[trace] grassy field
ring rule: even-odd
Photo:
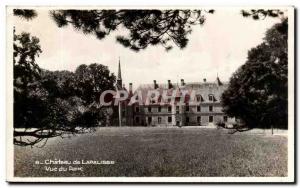
[[[82,135],[74,136],[70,138],[55,138],[48,141],[47,145],[42,148],[37,148],[23,147],[15,146],[15,176],[18,177],[34,176],[38,177],[53,176],[88,176],[92,177],[111,176],[116,177],[133,176],[137,177],[144,176],[199,176],[203,177],[210,176],[287,176],[287,138],[283,136],[268,136],[257,134],[251,134],[246,132],[234,134],[228,134],[226,130],[191,128],[100,128],[95,132]],[[81,171],[52,172],[47,172],[44,165],[39,165],[35,164],[36,159],[41,162],[48,159],[55,160],[104,160],[115,161],[115,164],[107,165],[97,165],[93,164],[85,165],[71,165],[73,167],[82,167]],[[68,168],[70,165],[45,165],[53,168],[62,166]]]

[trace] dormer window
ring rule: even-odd
[[[209,96],[209,101],[214,101],[214,97],[211,93]]]
[[[201,95],[197,95],[196,98],[197,102],[202,102],[203,100],[202,101],[202,96]]]

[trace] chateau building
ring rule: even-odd
[[[221,100],[221,95],[228,85],[227,83],[222,83],[218,77],[217,77],[215,82],[207,82],[205,78],[202,82],[185,83],[184,79],[181,79],[180,83],[173,83],[169,80],[164,84],[158,84],[155,79],[152,84],[145,84],[138,86],[134,92],[132,88],[132,83],[129,84],[129,88],[128,91],[122,83],[120,61],[117,80],[117,89],[128,92],[128,99],[120,102],[118,108],[118,112],[119,126],[187,126],[215,126],[219,122],[223,122],[228,125],[234,123],[236,119],[227,117],[222,110]],[[131,103],[132,97],[135,102]]]

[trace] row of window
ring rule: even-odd
[[[204,100],[202,96],[201,95],[197,95],[196,98],[197,102],[203,102]],[[213,96],[215,95],[209,94],[208,97],[209,101],[216,101],[215,97]],[[157,102],[156,99],[152,99],[149,101],[153,104]],[[169,104],[171,102],[171,98],[169,98],[168,100]],[[180,98],[175,98],[178,100],[180,100]],[[151,96],[152,98],[155,96]],[[139,97],[135,98],[138,99],[138,98]]]
[[[185,106],[185,111],[187,112],[191,111],[190,110],[189,106]],[[197,106],[197,112],[201,112],[201,106]],[[212,112],[213,110],[213,106],[209,106],[209,112]],[[170,105],[168,108],[168,112],[171,112],[172,111],[172,107]],[[179,106],[176,106],[176,113],[179,113]],[[148,108],[148,112],[152,112],[152,107],[148,107],[147,110]],[[137,108],[136,106],[135,111],[138,112],[140,111],[138,106]],[[158,112],[161,112],[161,107],[158,107]]]
[[[152,117],[147,117],[147,121],[149,125],[152,121]],[[197,123],[201,123],[201,118],[202,118],[201,116],[197,116]],[[214,117],[213,116],[209,116],[209,122],[213,122],[214,121]],[[168,116],[168,120],[167,118],[168,123],[171,123],[172,121],[172,116]],[[228,117],[227,116],[223,116],[223,121],[226,122],[228,121]],[[140,118],[138,117],[136,117],[135,120],[136,123],[140,123]],[[190,118],[188,117],[186,117],[185,122],[188,123],[190,122]],[[158,117],[158,123],[161,123],[162,121],[162,117]]]

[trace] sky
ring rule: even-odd
[[[8,19],[12,19],[16,28],[16,33],[28,32],[40,39],[40,44],[43,51],[36,60],[37,64],[42,68],[50,70],[66,70],[73,71],[81,64],[99,63],[108,66],[109,70],[117,75],[118,62],[120,56],[123,82],[128,88],[128,83],[132,82],[135,89],[139,84],[153,83],[153,79],[160,83],[167,83],[167,79],[175,83],[183,79],[187,82],[201,82],[205,77],[209,82],[216,81],[217,74],[222,81],[228,81],[230,77],[246,60],[248,50],[261,43],[267,29],[281,20],[277,18],[268,18],[258,21],[242,17],[238,8],[217,8],[214,14],[207,15],[205,24],[201,26],[194,26],[192,33],[188,36],[189,42],[186,48],[180,50],[175,44],[173,49],[167,52],[160,46],[151,46],[139,52],[135,52],[127,48],[116,42],[115,36],[119,33],[125,33],[120,29],[104,39],[100,40],[93,35],[86,35],[70,26],[59,29],[49,15],[49,11],[45,9],[37,9],[38,15],[35,19],[28,21],[10,15]]]

